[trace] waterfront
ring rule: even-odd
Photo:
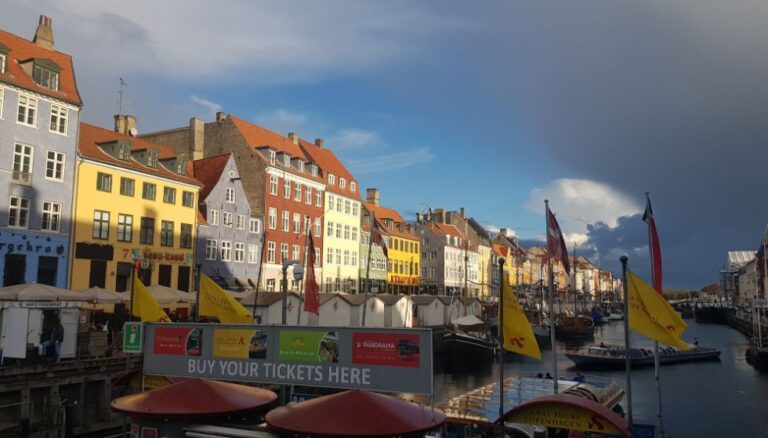
[[[686,320],[689,326],[683,339],[691,343],[696,336],[702,345],[717,347],[722,350],[721,361],[668,365],[661,367],[661,375],[665,429],[667,437],[721,437],[728,436],[759,437],[768,436],[768,410],[764,409],[768,396],[768,374],[762,374],[752,368],[745,360],[745,352],[749,345],[748,338],[726,325],[698,324],[692,320]],[[435,399],[437,405],[474,388],[498,381],[498,363],[470,372],[458,372],[439,365],[435,373]],[[653,367],[634,370],[632,374],[633,404],[635,422],[655,423],[656,397]],[[524,375],[552,370],[552,350],[543,350],[541,362],[521,357],[506,357],[504,369],[505,376]],[[597,327],[595,342],[618,343],[623,339],[623,323],[615,322]],[[620,386],[625,387],[624,370],[583,372],[613,378]],[[574,364],[563,355],[566,344],[558,341],[558,364],[560,372],[567,371]],[[651,345],[651,342],[632,333],[633,345]],[[626,407],[626,396],[621,405]]]

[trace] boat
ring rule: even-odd
[[[619,321],[624,319],[624,314],[621,312],[611,312],[608,317],[609,320],[612,321]]]
[[[575,350],[567,350],[565,354],[574,363],[577,368],[590,369],[624,369],[626,362],[625,348],[621,346],[607,346],[603,344],[599,346],[594,346],[582,348]],[[663,365],[676,363],[711,360],[718,360],[721,353],[717,348],[693,346],[690,350],[682,350],[671,346],[659,345],[659,363]],[[654,362],[653,348],[633,347],[630,354],[632,367],[653,366]]]
[[[591,317],[595,325],[598,325],[603,324],[607,322],[607,320],[602,311],[597,308],[598,307],[593,307],[591,313]]]
[[[537,325],[532,324],[532,328],[534,336],[540,348],[546,348],[551,347],[551,333],[549,327]]]
[[[581,316],[561,316],[556,321],[555,331],[557,338],[566,339],[590,338],[594,337],[594,322],[591,317]]]
[[[448,352],[454,364],[460,363],[473,364],[490,360],[496,355],[499,346],[497,338],[493,337],[488,330],[485,330],[483,321],[473,315],[468,315],[455,320],[453,329],[445,332],[442,339],[444,351]]]

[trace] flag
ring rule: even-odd
[[[509,284],[508,274],[502,282],[503,292],[503,322],[502,320],[504,350],[531,357],[540,360],[541,358],[541,353],[530,324],[525,314],[517,300],[515,292]]]
[[[315,248],[311,231],[308,232],[307,264],[306,277],[304,283],[305,290],[304,305],[304,311],[319,315],[319,288],[315,278],[315,273],[314,268],[316,257]]]
[[[681,338],[684,331],[687,326],[665,299],[654,288],[632,272],[627,270],[629,301],[629,325],[632,330],[642,335],[659,342],[686,350],[690,348]]]
[[[372,216],[371,242],[380,246],[386,258],[388,258],[388,250],[380,229],[379,229],[377,220],[376,220],[375,216]]]
[[[647,202],[645,211],[642,220],[647,223],[649,236],[649,247],[651,259],[651,264],[653,285],[657,292],[661,294],[663,293],[662,282],[662,259],[660,249],[660,244],[655,221],[649,196],[647,198]]]
[[[554,215],[547,207],[547,241],[549,254],[557,260],[560,260],[564,267],[566,274],[570,274],[570,265],[567,252],[565,240],[563,236],[558,223]]]
[[[133,293],[131,309],[132,315],[138,317],[141,321],[150,322],[170,322],[170,319],[148,290],[137,276],[133,276]]]
[[[203,273],[200,273],[200,302],[198,303],[200,315],[217,318],[222,323],[230,323],[253,324],[253,319],[251,313],[230,294],[224,290],[209,277]]]

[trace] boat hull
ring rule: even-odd
[[[498,343],[482,339],[462,333],[452,332],[444,334],[443,340],[443,348],[454,364],[465,365],[479,364],[491,361],[495,356],[498,349]]]
[[[610,357],[596,356],[587,354],[571,353],[565,353],[566,357],[573,361],[576,367],[582,369],[624,369],[626,364],[624,355],[619,355]],[[660,365],[674,364],[678,363],[702,361],[710,361],[719,360],[720,350],[708,349],[707,350],[688,352],[683,351],[668,355],[661,354],[659,360]],[[645,367],[654,365],[654,356],[648,356],[646,357],[633,357],[630,365],[634,368]]]

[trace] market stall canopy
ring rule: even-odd
[[[389,436],[423,436],[423,432],[437,428],[445,421],[446,417],[442,411],[419,405],[390,396],[359,390],[351,390],[285,406],[276,409],[267,414],[266,420],[269,427],[276,430],[308,437],[355,436],[366,437]]]
[[[38,283],[27,283],[0,288],[0,297],[7,300],[26,301],[89,301],[92,299],[82,294],[68,290]]]
[[[100,303],[118,303],[123,300],[123,296],[116,292],[110,291],[100,287],[91,287],[91,288],[75,291],[75,293],[80,293],[90,297],[90,300]]]
[[[113,400],[111,404],[112,409],[132,416],[153,417],[177,417],[186,421],[193,416],[206,417],[221,416],[257,410],[273,403],[277,397],[275,393],[265,389],[218,381],[197,378],[187,380],[154,390],[126,396]]]

